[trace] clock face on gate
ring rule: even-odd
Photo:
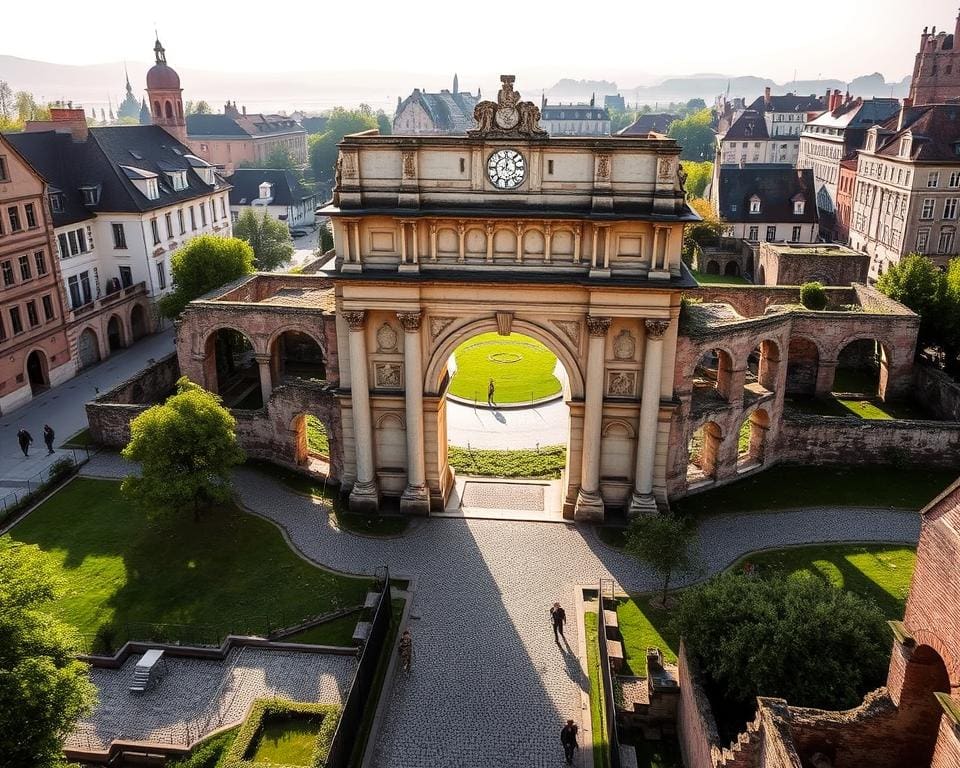
[[[524,158],[519,152],[511,149],[502,149],[494,153],[489,157],[487,165],[488,176],[492,184],[499,189],[514,189],[524,181],[526,170]]]

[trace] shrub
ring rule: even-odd
[[[800,290],[800,302],[807,309],[819,311],[825,309],[827,305],[827,297],[823,285],[819,282],[814,281],[803,284]]]
[[[62,457],[53,462],[48,470],[49,474],[49,481],[51,484],[59,482],[70,476],[75,470],[75,465],[73,459],[68,457]]]
[[[235,739],[236,733],[235,729],[207,739],[199,744],[186,756],[167,763],[167,768],[217,768],[225,754]]]
[[[256,764],[246,758],[266,716],[282,715],[321,715],[323,719],[321,728],[318,734],[311,764],[312,768],[324,768],[341,712],[340,707],[335,705],[295,702],[283,699],[259,699],[255,701],[246,720],[241,725],[227,755],[225,762],[226,768],[255,768]]]

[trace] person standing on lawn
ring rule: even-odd
[[[560,735],[560,739],[564,749],[566,764],[572,764],[574,752],[578,747],[577,739],[578,727],[571,718],[562,729]]]
[[[550,610],[551,618],[555,637],[555,641],[559,646],[560,642],[560,638],[564,636],[563,631],[563,626],[566,620],[565,610],[561,606],[559,602],[555,602]]]
[[[488,399],[487,397],[488,406],[492,406],[495,405],[494,399],[495,391],[495,383],[493,378],[490,378],[488,385]]]
[[[33,440],[32,436],[30,434],[25,428],[21,428],[17,434],[19,445],[25,457],[28,456],[29,447]]]
[[[48,450],[48,455],[52,455],[54,452],[53,445],[55,438],[55,431],[46,423],[43,428],[43,438]]]

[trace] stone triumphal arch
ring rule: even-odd
[[[567,464],[563,479],[565,514],[581,519],[602,519],[605,504],[627,505],[633,512],[653,509],[666,492],[667,443],[674,406],[674,371],[681,289],[694,285],[679,264],[683,223],[697,219],[685,201],[678,145],[667,137],[551,138],[539,129],[537,107],[521,99],[506,75],[496,101],[481,102],[476,109],[478,128],[463,136],[381,136],[375,131],[347,136],[340,145],[334,202],[322,212],[332,218],[337,251],[334,287],[343,450],[342,481],[353,509],[376,509],[382,495],[400,496],[402,510],[422,514],[443,508],[454,484],[447,458],[446,395],[449,356],[459,344],[480,332],[523,333],[547,345],[567,370],[570,422]]]

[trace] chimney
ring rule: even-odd
[[[912,98],[908,97],[903,97],[901,109],[898,116],[897,129],[898,132],[903,130],[906,120],[906,114],[913,104]]]
[[[830,100],[828,107],[828,110],[832,112],[836,110],[841,106],[843,102],[841,94],[839,89],[835,89],[832,94]]]
[[[831,92],[829,88],[828,88],[823,99],[823,109],[829,109],[829,107]]]
[[[766,107],[769,107],[771,100],[771,87],[767,86],[764,91],[764,103]]]
[[[81,107],[50,107],[51,120],[28,121],[23,129],[27,132],[49,131],[53,130],[59,133],[70,133],[74,141],[81,142],[88,138],[88,130],[85,110]]]
[[[247,114],[247,109],[245,105],[242,108],[242,112],[243,116],[246,116]]]

